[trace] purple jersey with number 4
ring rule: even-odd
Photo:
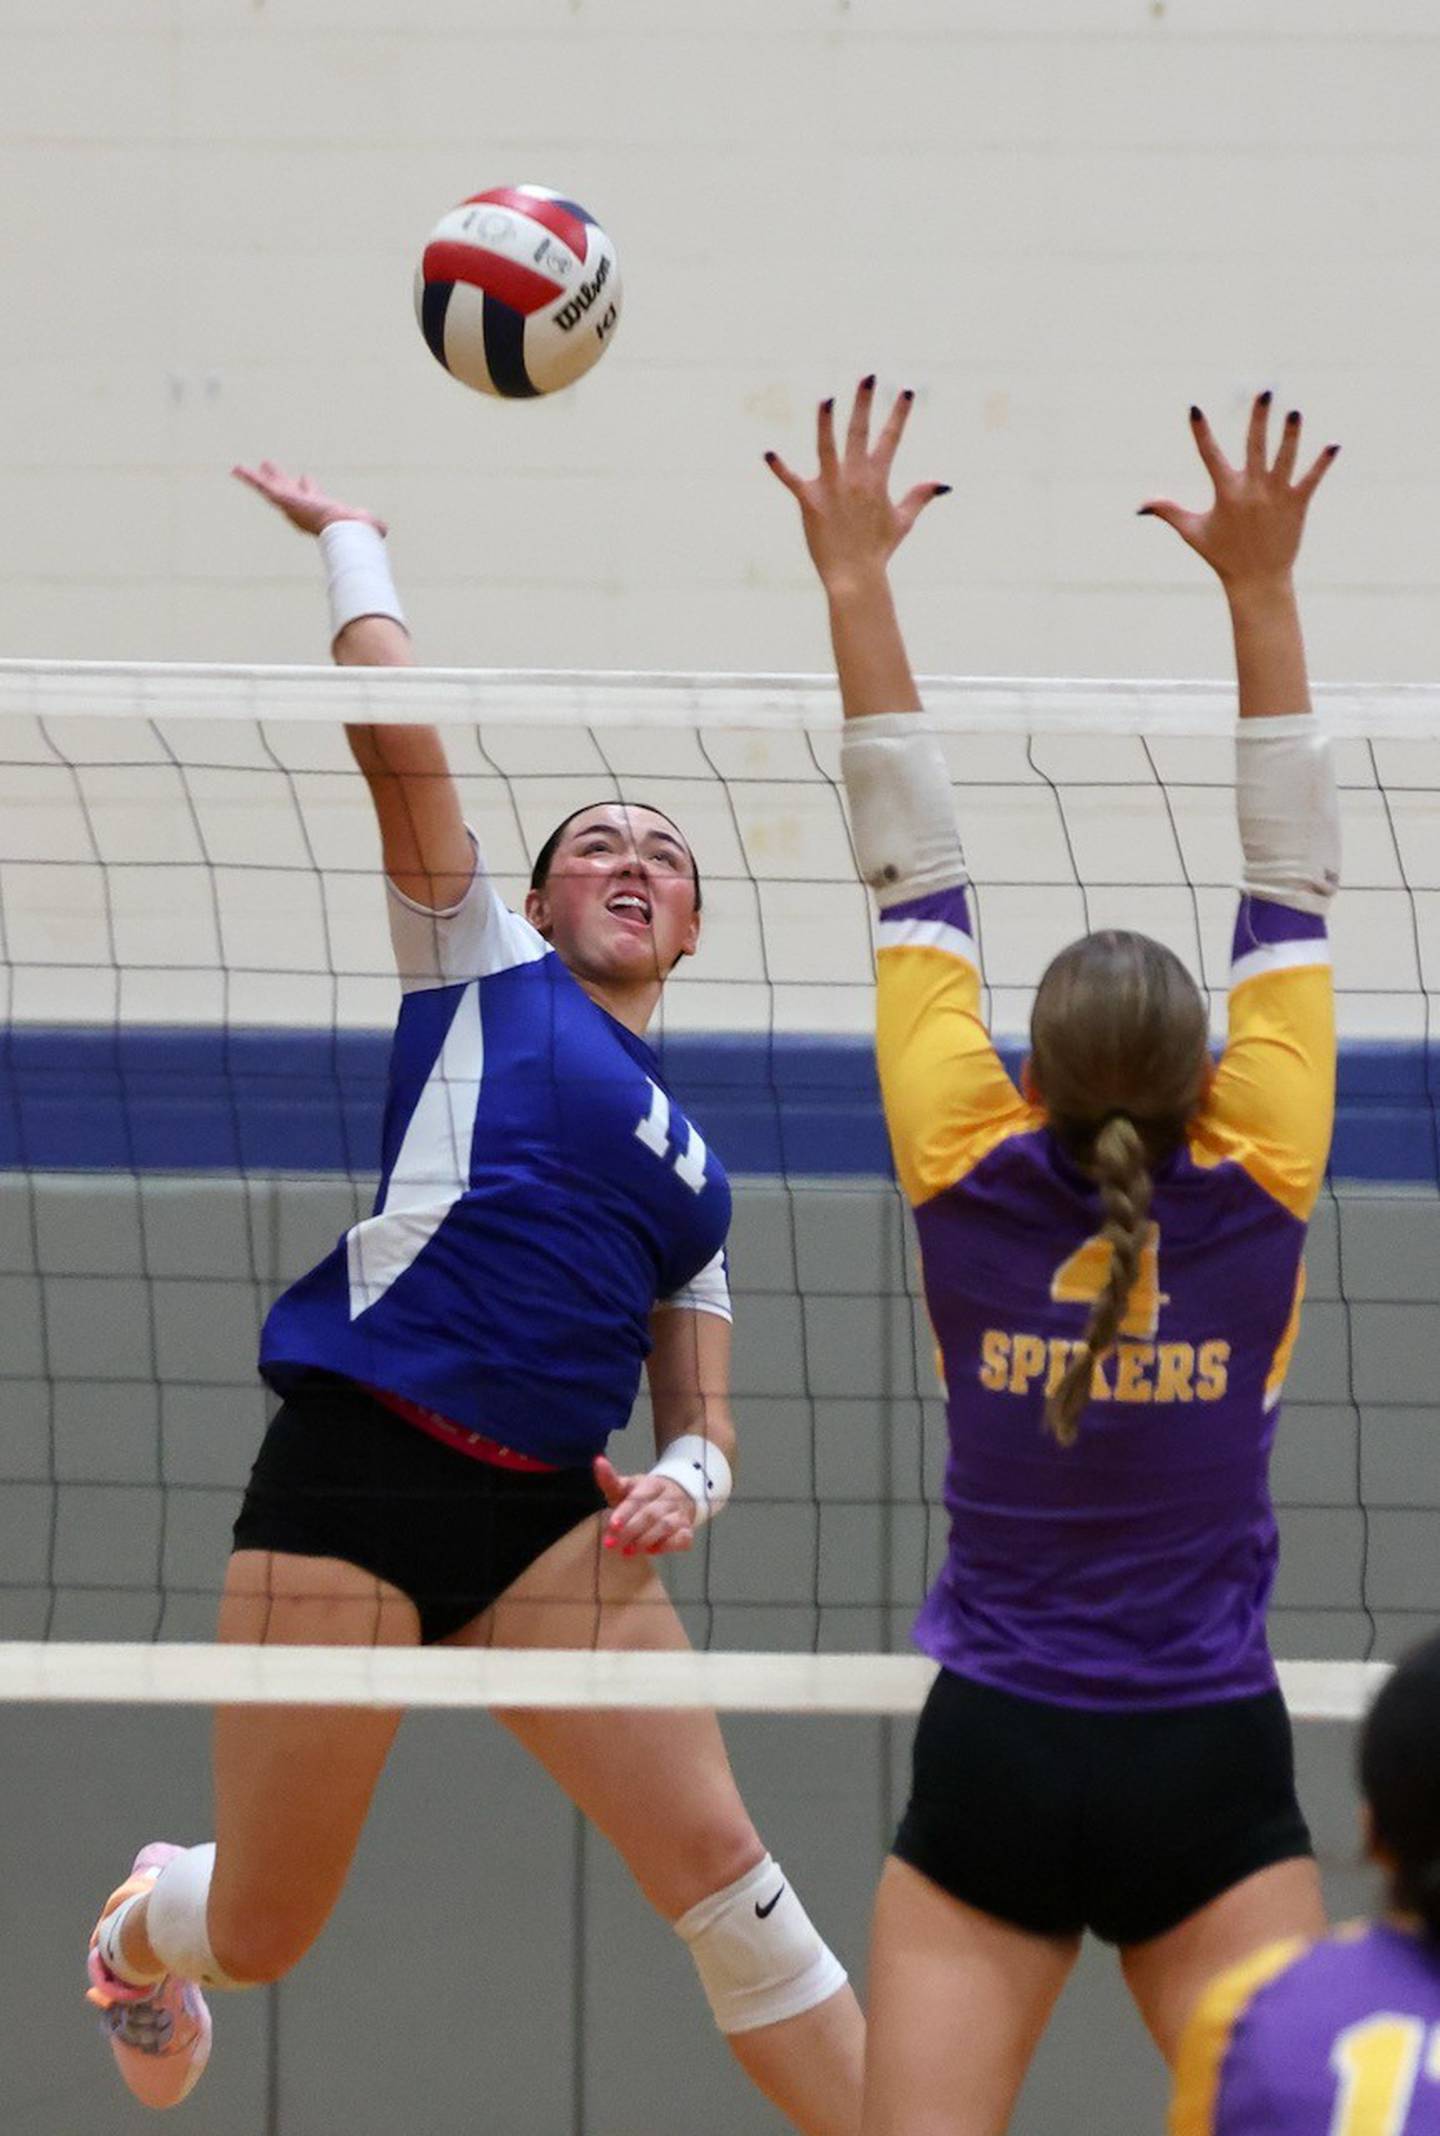
[[[1440,1946],[1389,1924],[1347,1927],[1313,1946],[1295,1942],[1274,1946],[1217,1979],[1203,1997],[1181,2045],[1169,2136],[1440,2136]]]
[[[593,1002],[532,926],[504,906],[480,867],[465,897],[450,912],[427,912],[389,886],[391,927],[404,997],[390,1061],[380,1184],[374,1211],[274,1305],[262,1334],[261,1372],[281,1394],[317,1368],[390,1393],[509,1446],[555,1464],[587,1462],[628,1419],[649,1344],[649,1315],[657,1303],[730,1317],[723,1251],[731,1210],[727,1175],[698,1132],[672,1102],[652,1049]]]
[[[1147,1238],[1116,1348],[1098,1364],[1077,1445],[1063,1449],[1043,1427],[1046,1396],[1064,1374],[1112,1262],[1096,1186],[1067,1159],[1041,1113],[1010,1080],[980,1016],[981,976],[963,886],[883,909],[878,926],[877,1046],[882,1090],[898,1174],[916,1219],[928,1306],[948,1397],[950,1551],[916,1625],[920,1645],[955,1673],[1025,1697],[1099,1711],[1166,1708],[1258,1695],[1275,1685],[1263,1621],[1277,1563],[1277,1532],[1267,1487],[1268,1459],[1303,1296],[1303,1242],[1329,1149],[1334,1097],[1333,999],[1324,921],[1273,901],[1242,897],[1234,935],[1227,1045],[1184,1143],[1156,1172]]]

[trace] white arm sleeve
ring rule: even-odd
[[[1236,743],[1236,796],[1240,836],[1245,858],[1243,891],[1323,917],[1340,881],[1340,827],[1331,745],[1312,714],[1241,719]]]
[[[677,1309],[709,1313],[728,1321],[733,1321],[725,1253],[723,1248],[682,1289],[656,1302],[656,1310]]]
[[[847,720],[842,738],[841,762],[858,865],[881,910],[964,883],[966,874],[948,770],[938,741],[915,713],[875,715]]]
[[[464,896],[451,907],[433,911],[403,894],[387,876],[389,918],[396,963],[403,992],[437,988],[485,977],[523,963],[535,961],[546,955],[549,947],[528,921],[504,906],[484,866],[474,831],[467,827],[475,857],[475,870]]]

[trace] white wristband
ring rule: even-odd
[[[323,527],[318,538],[326,566],[333,641],[349,623],[366,616],[383,616],[405,627],[405,619],[390,567],[385,540],[376,528],[360,520],[340,520]]]
[[[721,1511],[729,1501],[733,1486],[733,1474],[725,1454],[712,1442],[697,1434],[687,1434],[671,1442],[648,1472],[675,1481],[694,1501],[696,1508],[696,1526],[702,1525]]]

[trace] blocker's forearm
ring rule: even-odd
[[[407,667],[414,664],[413,648],[408,631],[404,625],[386,616],[368,614],[345,625],[335,639],[332,650],[334,662],[342,666]]]
[[[1242,718],[1296,715],[1312,710],[1302,629],[1293,579],[1288,576],[1259,584],[1237,583],[1226,586],[1233,632],[1239,696],[1239,711]]]
[[[922,709],[887,576],[882,568],[862,577],[826,586],[831,634],[844,712],[846,719]]]

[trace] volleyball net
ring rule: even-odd
[[[474,1703],[674,1704],[859,1713],[914,1711],[928,1671],[908,1650],[908,1622],[943,1549],[943,1412],[906,1221],[891,1176],[871,1063],[872,935],[840,801],[834,683],[810,678],[8,664],[0,676],[0,1697]],[[610,798],[653,803],[683,825],[705,878],[704,942],[668,983],[652,1031],[666,1074],[734,1179],[735,1401],[745,1466],[735,1507],[665,1572],[697,1651],[693,1657],[347,1653],[211,1647],[232,1517],[266,1420],[254,1353],[267,1305],[371,1206],[396,993],[373,817],[343,722],[435,722],[499,891],[518,906],[543,839],[575,807]],[[1321,690],[1318,715],[1337,739],[1346,885],[1332,916],[1342,1055],[1332,1175],[1311,1235],[1309,1294],[1274,1465],[1283,1562],[1271,1625],[1295,1711],[1354,1716],[1384,1661],[1440,1619],[1440,689]],[[1043,965],[1072,936],[1103,925],[1140,926],[1175,947],[1206,990],[1221,1032],[1239,856],[1233,818],[1232,690],[1209,684],[930,680],[922,687],[954,777],[993,1031],[1013,1066]],[[643,1399],[616,1461],[649,1465]]]

